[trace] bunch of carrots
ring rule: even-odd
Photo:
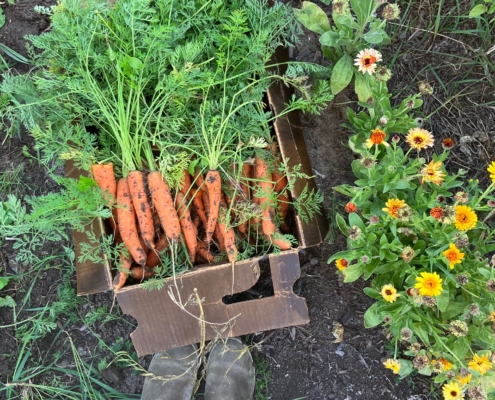
[[[293,246],[277,228],[277,222],[284,233],[289,231],[287,217],[290,203],[287,178],[281,171],[281,157],[274,142],[267,151],[262,152],[249,162],[233,166],[223,175],[217,170],[208,170],[205,176],[197,166],[192,175],[185,169],[182,187],[174,193],[159,171],[131,171],[125,176],[117,180],[112,163],[92,165],[93,177],[102,191],[113,216],[110,221],[115,243],[124,243],[126,251],[121,252],[118,270],[113,283],[114,290],[123,287],[129,277],[138,281],[152,277],[164,253],[171,255],[178,244],[184,244],[191,265],[198,264],[210,264],[221,259],[224,254],[230,263],[235,263],[239,257],[238,245],[246,241],[253,245],[259,237],[282,250],[288,250]],[[240,210],[246,208],[253,211],[247,215]]]

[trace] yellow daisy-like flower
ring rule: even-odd
[[[432,147],[434,142],[432,134],[428,131],[424,129],[420,128],[413,128],[409,130],[406,139],[407,143],[413,148],[418,150],[418,151],[427,147]]]
[[[453,269],[455,264],[460,264],[461,262],[464,258],[465,254],[460,251],[456,246],[455,244],[450,244],[450,247],[444,252],[443,253],[449,262],[450,269]]]
[[[390,216],[394,218],[398,218],[398,213],[399,209],[405,206],[406,206],[406,204],[404,200],[394,199],[389,199],[386,203],[386,208],[383,208],[382,211],[386,211]]]
[[[470,368],[478,372],[482,375],[483,375],[488,371],[489,371],[492,366],[492,364],[486,354],[481,356],[481,357],[476,354],[475,354],[472,360],[468,364],[469,368]]]
[[[488,316],[488,318],[490,321],[494,321],[495,323],[495,311],[492,311]]]
[[[345,259],[338,259],[334,262],[336,263],[336,267],[341,271],[347,268],[348,266],[348,261]]]
[[[465,231],[473,229],[476,225],[478,219],[476,213],[468,206],[463,205],[459,205],[455,207],[456,216],[455,214],[455,226],[458,230]]]
[[[381,294],[384,299],[388,302],[392,303],[395,302],[400,295],[394,286],[390,284],[387,284],[382,287]]]
[[[383,361],[383,366],[384,364],[385,368],[390,369],[392,370],[394,374],[398,374],[400,370],[401,366],[399,362],[396,360],[388,358],[384,363]]]
[[[354,61],[355,61],[354,65],[358,66],[358,70],[364,74],[367,72],[370,76],[375,72],[377,65],[376,63],[382,60],[382,54],[376,50],[372,49],[364,49],[359,52]]]
[[[425,272],[420,273],[421,276],[416,277],[416,281],[415,288],[419,290],[420,295],[425,296],[435,297],[440,295],[443,289],[442,286],[442,280],[439,275],[435,272],[431,273]]]
[[[440,358],[437,360],[443,364],[443,371],[447,371],[451,369],[452,367],[452,363],[451,363],[447,360],[443,358]]]
[[[472,379],[472,374],[468,374],[464,376],[457,375],[456,378],[457,382],[459,382],[462,386],[466,385],[470,383]]]
[[[444,400],[457,400],[464,399],[464,396],[460,387],[458,383],[456,382],[449,382],[451,383],[447,383],[442,387],[442,391],[444,398]]]
[[[492,161],[490,165],[488,166],[487,170],[490,174],[490,179],[491,179],[493,184],[495,184],[495,161]]]
[[[445,173],[441,170],[442,162],[440,161],[437,162],[431,161],[428,165],[421,169],[422,183],[427,182],[431,182],[439,186],[444,179]]]
[[[391,146],[386,142],[384,141],[386,134],[385,132],[377,128],[377,129],[372,130],[370,137],[366,141],[366,148],[370,148],[374,145],[378,145],[382,144],[386,146]]]

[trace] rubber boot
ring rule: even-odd
[[[189,345],[183,347],[172,349],[165,352],[156,353],[153,358],[147,372],[155,376],[147,376],[144,383],[141,400],[191,400],[193,390],[196,381],[198,368],[200,364],[197,354],[197,345]]]
[[[245,345],[237,338],[228,338],[224,346],[224,341],[218,341],[211,350],[206,367],[206,382],[204,400],[252,400],[254,391],[255,381],[255,371],[251,354]]]

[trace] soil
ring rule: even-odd
[[[295,285],[296,292],[307,300],[311,322],[306,326],[291,327],[245,336],[245,342],[254,346],[253,353],[259,359],[269,361],[269,386],[258,398],[281,400],[304,398],[311,400],[337,399],[341,400],[424,399],[431,398],[429,380],[417,376],[400,382],[383,368],[382,361],[390,355],[383,328],[364,329],[363,314],[373,301],[362,292],[367,283],[361,281],[344,285],[327,260],[334,253],[345,248],[345,240],[332,226],[328,241],[319,246],[300,251],[301,278]],[[16,284],[10,284],[1,291],[2,296],[10,295],[18,302],[16,320],[10,308],[0,308],[0,341],[3,349],[0,353],[0,383],[12,382],[17,371],[17,381],[29,381],[30,367],[53,363],[59,369],[53,382],[43,381],[46,385],[56,385],[57,379],[69,385],[78,385],[76,378],[62,369],[75,369],[74,352],[89,366],[93,367],[100,381],[134,398],[140,393],[144,379],[135,369],[141,365],[146,369],[150,356],[138,360],[133,351],[129,335],[135,328],[135,321],[121,313],[111,293],[75,298],[75,272],[73,267],[61,261],[65,246],[70,246],[69,240],[41,249],[43,256],[53,256],[53,260],[36,276],[29,275],[32,266],[18,264],[15,259],[14,241],[6,240],[0,248],[0,265],[3,275],[24,274]],[[447,66],[441,70],[442,79],[447,83],[446,91],[437,91],[435,97],[425,98],[424,116],[434,113],[429,119],[434,135],[440,139],[449,136],[465,144],[453,150],[452,167],[468,168],[475,176],[495,155],[490,145],[495,139],[493,112],[488,108],[475,106],[493,101],[493,90],[487,90],[482,78],[484,72],[478,69],[468,70],[455,56],[472,57],[465,47],[440,36],[434,38],[409,30],[387,48],[383,57],[390,60],[397,51],[399,56],[393,70],[394,78],[389,84],[395,102],[417,90],[410,83],[421,78],[439,87],[434,75],[424,65]],[[340,126],[345,120],[345,108],[355,101],[350,92],[343,92],[318,116],[302,116],[302,122],[309,153],[318,186],[325,195],[325,209],[329,216],[345,203],[345,199],[336,196],[331,188],[337,185],[354,181],[350,165],[355,156],[346,146],[349,132]],[[16,137],[7,139],[0,132],[0,173],[11,177],[19,169],[21,181],[9,187],[0,186],[2,201],[10,192],[20,196],[45,194],[58,188],[46,170],[47,165],[38,164],[32,138],[22,130]],[[2,43],[23,55],[27,54],[24,35],[41,33],[49,27],[49,18],[33,11],[34,4],[49,7],[56,2],[45,0],[21,0],[14,5],[2,4],[7,23],[0,31]],[[58,314],[54,325],[46,327],[50,332],[41,339],[31,341],[28,351],[12,325],[33,315],[34,310],[62,299],[64,295],[59,286],[67,271],[70,275],[71,304]],[[317,36],[305,31],[302,41],[293,51],[294,59],[324,64]],[[461,76],[481,78],[480,87],[469,87],[467,95],[448,97],[466,88],[461,84],[456,87],[448,86]],[[134,368],[114,359],[107,347],[111,347],[113,351],[126,350],[134,357]],[[83,323],[81,319],[102,311],[111,311],[112,320]],[[412,10],[419,27],[428,25],[420,5]],[[344,340],[337,344],[332,333],[335,323],[342,323]],[[22,335],[39,333],[33,325],[28,324]],[[27,72],[29,65],[16,64],[14,68],[20,73]],[[29,352],[24,369],[16,363]],[[480,47],[471,36],[467,40],[472,48]],[[443,5],[448,9],[452,3],[446,0]],[[294,7],[300,7],[300,1],[293,1]],[[18,303],[25,298],[29,299],[25,305]],[[2,389],[0,399],[7,397]],[[25,387],[21,390],[26,394],[30,389]]]

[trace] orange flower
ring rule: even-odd
[[[454,146],[454,142],[452,138],[447,138],[442,141],[442,145],[444,149],[450,149]]]
[[[387,212],[390,216],[394,218],[398,218],[398,213],[399,209],[405,206],[407,206],[404,200],[394,199],[389,199],[386,203],[386,208],[381,209]]]
[[[345,259],[337,259],[336,262],[336,267],[341,271],[348,267],[348,261]]]
[[[366,140],[366,147],[370,149],[373,145],[377,145],[384,144],[385,146],[389,146],[389,144],[388,143],[384,141],[386,134],[385,132],[377,128],[377,129],[372,130],[371,134],[369,139]]]
[[[430,216],[434,217],[433,218],[438,220],[442,218],[443,215],[443,211],[441,207],[434,207],[430,212]]]
[[[364,74],[367,72],[370,76],[375,72],[377,65],[376,63],[382,60],[382,55],[377,51],[373,49],[364,49],[359,52],[356,57],[354,61],[355,61],[354,65],[358,66],[358,70]]]
[[[349,213],[352,213],[357,211],[357,207],[356,204],[352,203],[353,202],[348,202],[345,207],[345,211]]]
[[[422,176],[422,182],[431,182],[439,186],[444,179],[445,173],[439,169],[443,166],[441,161],[436,162],[432,161],[426,166],[420,172]]]

